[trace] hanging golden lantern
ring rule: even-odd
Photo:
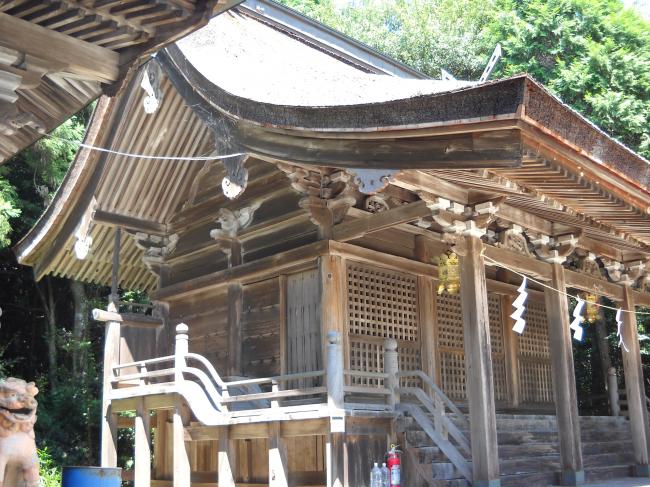
[[[460,289],[460,268],[458,256],[453,251],[449,250],[440,256],[438,263],[439,284],[437,293],[442,294],[445,290],[450,294],[457,294]]]
[[[593,323],[599,319],[599,315],[598,296],[589,292],[587,292],[582,294],[581,298],[585,301],[585,306],[584,317],[586,322]]]

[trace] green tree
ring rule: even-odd
[[[625,8],[619,0],[498,0],[499,13],[490,24],[492,39],[502,43],[505,55],[496,73],[506,76],[526,71],[566,102],[622,142],[650,158],[650,24],[635,11]]]

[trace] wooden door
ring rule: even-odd
[[[286,301],[286,354],[287,374],[320,370],[323,368],[321,327],[320,322],[320,286],[318,270],[312,269],[287,276]],[[312,380],[300,380],[291,387],[304,387],[314,385]]]

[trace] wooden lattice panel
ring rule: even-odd
[[[421,370],[417,292],[417,277],[412,275],[350,261],[347,263],[349,352],[350,356],[350,369],[371,372],[383,372],[384,339],[391,338],[397,340],[399,356],[399,367],[403,370]],[[375,379],[353,378],[352,383],[356,385],[376,386],[381,384]]]
[[[440,352],[442,389],[450,398],[466,400],[464,345],[460,295],[454,295],[444,294],[437,296],[437,317],[438,333],[437,342]],[[490,326],[490,335],[493,363],[494,387],[496,400],[507,400],[507,387],[502,325],[501,320],[501,304],[498,296],[490,294],[488,298],[488,310]]]
[[[416,276],[406,274],[354,262],[348,262],[347,268],[348,284],[348,300],[349,332],[356,335],[363,335],[409,341],[419,341],[419,331],[417,301],[417,280]]]
[[[548,327],[544,303],[538,302],[527,302],[525,315],[526,325],[524,333],[518,337],[518,365],[521,402],[527,403],[553,403],[553,394],[550,355],[548,337]]]

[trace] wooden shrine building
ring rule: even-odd
[[[145,63],[118,96],[100,98],[84,143],[116,151],[111,153],[82,148],[49,209],[16,249],[20,262],[34,267],[37,278],[50,274],[113,286],[109,310],[95,310],[95,318],[106,323],[102,465],[116,465],[116,428],[135,427],[135,486],[367,486],[371,462],[381,461],[390,441],[403,448],[405,486],[579,485],[586,480],[629,475],[649,476],[650,431],[634,312],[622,312],[623,366],[618,378],[627,395],[628,416],[584,417],[578,410],[570,322],[567,293],[607,297],[625,310],[650,305],[648,260],[650,256],[650,164],[607,135],[525,75],[484,83],[432,80],[269,1],[255,1],[226,12]],[[146,289],[153,303],[138,314],[120,301],[119,288]],[[523,275],[528,277],[524,333],[515,333],[511,316]],[[135,411],[134,422],[119,415]],[[154,160],[129,154],[163,156]]]

